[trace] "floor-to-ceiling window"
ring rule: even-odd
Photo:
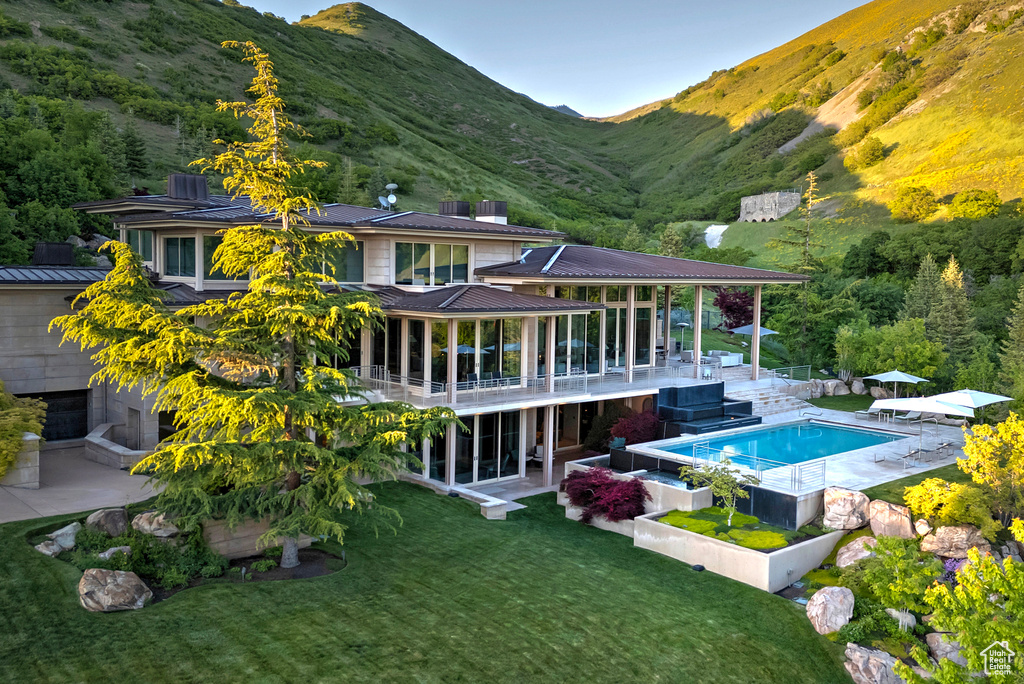
[[[424,347],[425,321],[410,319],[408,322],[408,341],[407,345],[408,359],[408,377],[412,380],[418,380],[422,381],[424,378]]]
[[[537,321],[537,375],[542,376],[548,374],[547,343],[547,333],[548,321],[547,317],[540,317]]]
[[[461,383],[520,377],[522,373],[522,333],[523,323],[521,317],[510,319],[489,319],[477,321],[459,321],[458,326],[457,367],[457,381]]]
[[[634,362],[636,366],[650,365],[652,361],[652,349],[654,309],[654,286],[636,286],[634,299],[635,303],[635,355]]]
[[[413,243],[397,242],[395,246],[395,284],[442,285],[453,283],[464,283],[468,281],[469,273],[469,245],[447,244]]]
[[[516,410],[507,412],[484,414],[462,419],[472,431],[468,434],[457,431],[456,445],[455,482],[463,484],[488,481],[501,478],[518,477],[520,471],[521,445],[520,432],[520,412]]]
[[[449,357],[448,340],[448,320],[434,320],[431,324],[431,377],[432,391],[440,391],[442,384],[448,383],[448,361]]]
[[[386,323],[387,369],[394,376],[401,376],[401,319],[393,318],[388,318]]]
[[[476,321],[459,321],[457,329],[457,382],[464,383],[478,378],[476,371]]]
[[[447,434],[442,434],[431,438],[430,444],[429,467],[429,479],[441,482],[445,482],[447,469]]]

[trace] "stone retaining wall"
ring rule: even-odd
[[[114,431],[118,426],[111,423],[105,423],[98,426],[88,434],[85,440],[84,455],[86,459],[108,466],[124,470],[131,468],[151,452],[144,450],[132,450],[118,444],[111,439]]]
[[[40,437],[34,434],[25,432],[22,439],[22,449],[18,454],[14,464],[0,481],[0,485],[30,489],[39,489],[39,447]]]
[[[264,549],[258,545],[258,538],[267,532],[270,524],[266,521],[247,521],[230,530],[226,522],[219,520],[210,520],[203,524],[203,536],[207,543],[215,552],[229,559],[246,557],[259,554]],[[306,535],[301,535],[299,539],[299,548],[309,547],[312,542],[312,538]],[[278,546],[282,542],[279,537]]]

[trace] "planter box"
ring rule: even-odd
[[[258,546],[258,540],[269,528],[268,522],[264,521],[259,522],[250,520],[236,526],[233,530],[229,529],[226,522],[222,520],[208,520],[203,525],[203,535],[206,542],[215,552],[229,559],[246,557],[256,555],[264,549]],[[301,535],[299,539],[299,548],[307,548],[312,542],[312,538],[306,535]],[[279,537],[278,546],[282,542]]]
[[[658,519],[670,511],[666,510],[637,517],[634,521],[634,545],[677,559],[691,565],[701,564],[708,570],[760,589],[774,593],[785,588],[819,565],[830,553],[844,532],[837,531],[768,553],[746,548],[659,522]]]
[[[627,520],[615,522],[610,522],[600,517],[596,517],[591,521],[590,525],[598,529],[614,532],[628,537],[633,538],[634,534],[634,520]],[[582,515],[583,508],[572,506],[567,503],[565,505],[565,513],[567,518],[572,520],[579,521]]]
[[[40,437],[34,434],[25,432],[22,439],[22,449],[17,455],[15,462],[0,481],[0,485],[29,489],[39,489],[39,445]]]
[[[713,498],[709,488],[704,488],[693,490],[652,479],[647,479],[643,477],[647,471],[640,470],[629,473],[613,473],[612,477],[619,480],[628,480],[634,477],[640,477],[652,500],[645,503],[645,512],[673,510],[691,511],[713,506]],[[600,456],[573,462],[567,462],[565,466],[566,476],[574,470],[587,470],[593,467],[608,467],[608,456]],[[559,493],[559,504],[564,505],[562,498],[563,494]]]

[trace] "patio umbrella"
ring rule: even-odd
[[[936,397],[913,397],[900,399],[884,399],[874,401],[870,409],[887,409],[896,411],[930,413],[945,415],[953,415],[970,418],[974,417],[973,409],[937,400]],[[920,429],[919,448],[923,450],[923,421],[919,421]]]
[[[980,391],[966,389],[935,395],[932,398],[938,401],[964,407],[975,408],[979,408],[992,404],[1013,400],[1009,397]]]
[[[731,329],[728,331],[735,334],[751,336],[753,335],[753,325],[751,324],[746,325]],[[761,326],[759,336],[761,337],[779,334],[778,332],[762,327]]]
[[[916,384],[922,382],[927,382],[929,380],[905,373],[898,370],[891,371],[870,376],[864,378],[878,381],[883,383],[890,382],[894,382],[894,396],[896,393],[896,383],[902,382]]]

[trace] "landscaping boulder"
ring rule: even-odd
[[[109,560],[116,554],[120,552],[128,556],[133,552],[130,546],[119,546],[110,548],[105,551],[98,554],[98,557],[102,560]]]
[[[944,658],[962,666],[967,666],[967,661],[961,654],[961,648],[960,644],[946,633],[936,632],[925,635],[925,639],[927,643],[932,655],[937,662]]]
[[[890,608],[886,608],[885,612],[898,623],[901,628],[906,631],[910,631],[916,627],[917,621],[913,614]]]
[[[86,528],[102,532],[112,537],[117,537],[124,533],[128,526],[127,511],[123,508],[111,508],[99,510],[91,514],[86,520]]]
[[[875,399],[884,399],[893,398],[894,396],[892,391],[880,386],[874,386],[869,388],[869,392],[871,396]]]
[[[821,397],[824,391],[822,379],[811,379],[809,383],[809,398],[816,399]]]
[[[864,536],[853,540],[844,546],[838,551],[836,559],[836,566],[840,568],[845,568],[865,558],[871,557],[876,555],[871,549],[877,545],[877,541],[874,537]]]
[[[135,573],[94,568],[85,570],[78,586],[81,605],[88,610],[94,612],[111,612],[125,610],[136,610],[142,608],[153,596],[152,592]]]
[[[915,530],[912,523],[910,511],[907,507],[894,504],[880,500],[873,500],[869,504],[870,526],[875,536],[893,536],[908,539],[916,538]]]
[[[923,519],[918,519],[914,524],[915,530],[917,534],[923,537],[931,533],[933,529],[931,525],[927,520]]]
[[[827,527],[838,530],[850,530],[857,529],[866,525],[869,519],[868,514],[869,499],[864,493],[839,487],[829,487],[825,489],[823,497],[825,510],[823,524]]]
[[[169,521],[166,520],[164,514],[159,514],[155,511],[149,511],[138,515],[132,521],[132,527],[145,534],[151,534],[159,538],[165,539],[177,536],[180,532],[179,528]]]
[[[78,531],[82,529],[82,525],[78,522],[74,522],[54,532],[46,535],[52,540],[61,546],[63,550],[69,550],[74,548],[75,544],[75,539]]]
[[[828,586],[818,590],[809,600],[806,607],[807,614],[815,630],[820,634],[826,634],[837,631],[847,624],[853,616],[854,596],[849,588]]]
[[[843,381],[836,379],[830,379],[823,382],[824,394],[826,396],[838,396],[847,395],[850,393],[849,389]]]
[[[869,393],[863,382],[862,378],[854,378],[851,382],[850,389],[853,394],[860,395],[865,395]]]
[[[894,673],[893,668],[896,662],[895,657],[880,650],[866,647],[853,643],[848,643],[845,651],[846,661],[844,665],[856,684],[903,684],[903,680]]]
[[[47,540],[33,547],[38,551],[50,557],[55,557],[61,553],[64,549],[59,543],[53,540]]]
[[[921,542],[921,550],[949,558],[967,558],[967,551],[971,548],[978,548],[982,554],[992,551],[990,545],[982,536],[978,528],[971,525],[939,527],[935,532],[924,537]]]

